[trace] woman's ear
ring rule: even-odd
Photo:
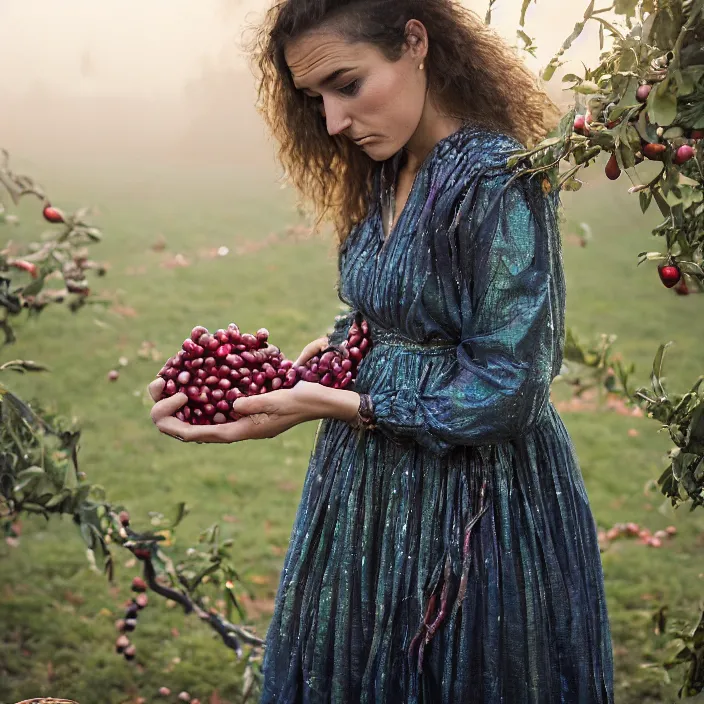
[[[406,28],[406,43],[414,53],[420,56],[423,51],[423,46],[427,39],[427,34],[423,24],[416,20],[413,19],[408,21]]]

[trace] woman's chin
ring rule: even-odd
[[[394,155],[389,153],[388,146],[383,143],[378,137],[360,145],[359,148],[367,154],[374,161],[384,161]]]

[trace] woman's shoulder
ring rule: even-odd
[[[516,152],[525,150],[525,146],[513,136],[497,130],[482,126],[471,126],[458,132],[458,138],[454,144],[454,148],[474,165],[478,165],[491,172],[508,171],[507,162],[510,156]]]

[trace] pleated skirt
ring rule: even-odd
[[[527,435],[499,445],[457,448],[441,457],[414,443],[399,444],[377,432],[355,431],[346,423],[326,418],[319,427],[281,576],[273,618],[266,637],[262,703],[281,704],[606,704],[613,701],[612,647],[596,528],[572,442],[557,412],[550,404],[540,422]]]

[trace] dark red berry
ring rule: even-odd
[[[681,280],[681,271],[676,265],[670,264],[672,265],[661,265],[657,268],[662,282],[667,288],[672,288]]]
[[[652,86],[648,84],[645,84],[640,86],[637,90],[636,97],[638,102],[642,103],[646,102],[651,91],[652,90]]]
[[[46,220],[51,223],[56,224],[65,222],[64,217],[60,210],[50,205],[46,205],[43,210],[43,215]]]

